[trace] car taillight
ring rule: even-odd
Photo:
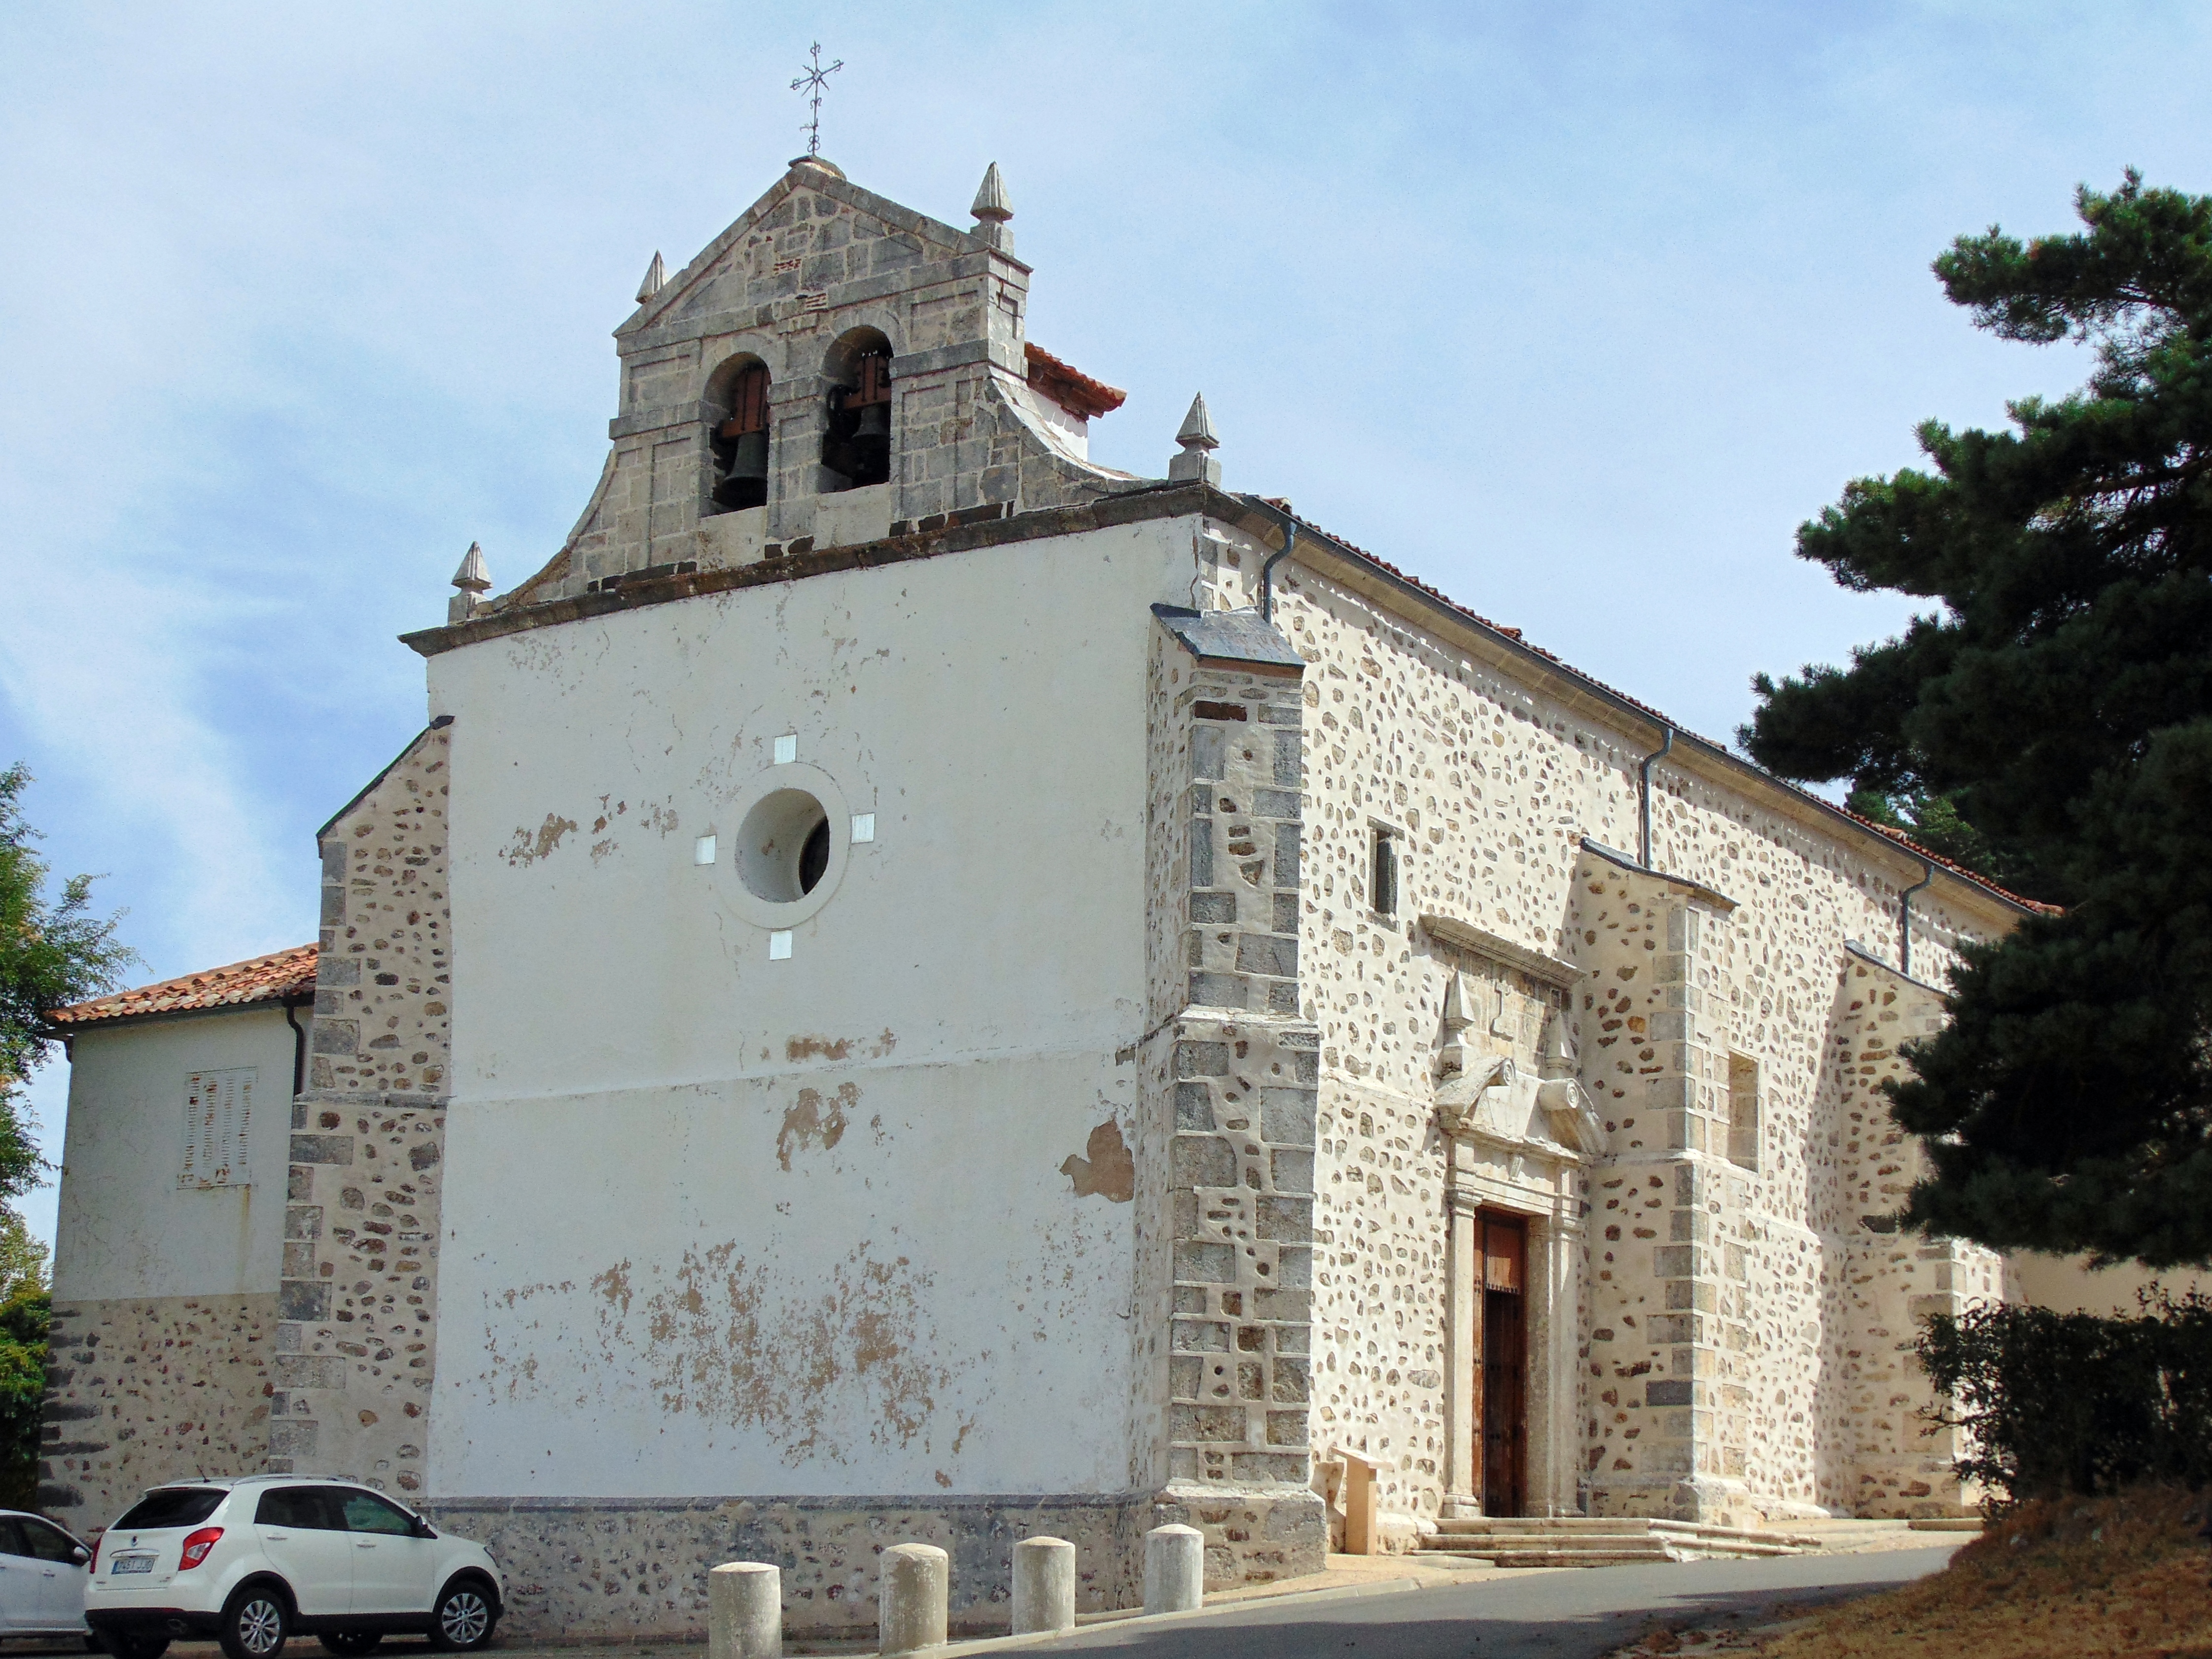
[[[94,1538],[92,1546],[91,1559],[88,1565],[88,1572],[96,1575],[100,1549],[104,1542],[104,1533],[100,1536]]]
[[[199,1565],[222,1535],[222,1528],[206,1528],[192,1533],[184,1540],[179,1571],[188,1571]]]

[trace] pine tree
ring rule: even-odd
[[[1930,469],[1856,480],[1798,535],[1798,550],[1853,591],[1892,590],[1937,602],[1897,637],[1855,650],[1849,668],[1810,665],[1795,678],[1753,680],[1760,706],[1739,738],[1762,765],[1800,781],[1850,780],[1854,802],[2064,910],[2033,917],[1997,945],[1968,949],[1952,985],[1949,1026],[1911,1054],[1911,1074],[1892,1090],[1894,1115],[1924,1140],[1931,1172],[1910,1194],[1907,1222],[1990,1245],[2139,1260],[2154,1267],[2212,1261],[2212,198],[2145,187],[2132,169],[2114,192],[2077,191],[2081,230],[2023,243],[1997,229],[1958,239],[1933,267],[1949,297],[1997,337],[2039,345],[2072,339],[2093,349],[2087,384],[2064,398],[2012,403],[2010,431],[1917,429]]]

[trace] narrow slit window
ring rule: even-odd
[[[1373,830],[1370,854],[1370,907],[1376,915],[1394,917],[1398,908],[1399,858],[1394,834],[1388,829],[1377,825]]]
[[[1729,1104],[1728,1155],[1731,1162],[1747,1170],[1757,1170],[1759,1162],[1760,1122],[1759,1099],[1759,1068],[1757,1060],[1739,1054],[1729,1054]]]

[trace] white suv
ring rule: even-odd
[[[215,1636],[230,1659],[275,1659],[290,1633],[315,1633],[329,1652],[350,1658],[373,1650],[387,1632],[428,1633],[437,1648],[460,1652],[486,1646],[501,1614],[504,1586],[499,1570],[481,1544],[444,1534],[384,1495],[349,1482],[291,1475],[183,1481],[150,1490],[99,1540],[87,1582],[84,1617],[93,1632],[116,1659],[158,1659],[173,1638]]]

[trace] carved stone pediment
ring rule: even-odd
[[[1571,1077],[1543,1079],[1538,1085],[1538,1103],[1547,1121],[1552,1137],[1587,1158],[1598,1157],[1606,1148],[1604,1122],[1579,1081]]]
[[[1489,1056],[1467,1073],[1440,1084],[1436,1097],[1439,1127],[1451,1139],[1484,1142],[1553,1160],[1578,1160],[1598,1151],[1602,1127],[1579,1085],[1571,1079],[1546,1081],[1502,1056]]]
[[[1522,1075],[1510,1058],[1492,1055],[1449,1078],[1437,1089],[1437,1106],[1440,1125],[1448,1137],[1459,1138],[1479,1133],[1502,1135],[1510,1118],[1510,1101]]]

